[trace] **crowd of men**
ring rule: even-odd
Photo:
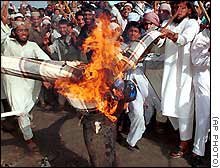
[[[48,1],[47,8],[37,8],[33,7],[27,3],[23,2],[18,10],[10,1],[4,1],[2,5],[1,14],[1,55],[8,56],[36,58],[46,60],[69,61],[80,61],[87,64],[92,60],[92,52],[82,53],[82,44],[96,26],[96,22],[100,14],[104,13],[109,16],[111,29],[119,34],[118,40],[121,42],[122,49],[139,39],[148,33],[157,30],[161,32],[161,36],[154,44],[150,51],[144,55],[143,59],[138,63],[136,67],[125,72],[125,78],[134,81],[137,87],[137,96],[135,100],[129,103],[125,113],[129,116],[130,126],[126,141],[127,147],[130,151],[141,150],[137,145],[156,111],[156,129],[160,130],[160,124],[170,121],[174,129],[179,131],[180,140],[175,151],[170,152],[170,157],[175,158],[180,158],[189,152],[193,141],[192,160],[193,165],[200,164],[202,158],[205,154],[205,145],[208,139],[210,116],[210,9],[211,11],[210,1],[201,2],[197,1],[131,1],[127,2],[123,1],[117,3],[105,1]],[[32,123],[33,117],[32,110],[35,104],[36,104],[47,110],[64,110],[66,102],[66,98],[60,94],[59,95],[53,87],[48,87],[48,83],[28,79],[2,74],[1,77],[1,111],[22,111],[23,113],[14,120],[14,116],[2,119],[2,129],[5,131],[10,131],[17,127],[19,127],[29,148],[33,152],[37,150],[37,145],[33,142]],[[195,135],[192,134],[195,129]],[[168,22],[172,19],[171,23]]]

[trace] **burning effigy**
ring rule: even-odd
[[[39,80],[53,82],[55,87],[59,93],[67,97],[71,105],[80,110],[86,112],[82,121],[83,125],[83,133],[85,142],[92,166],[116,166],[116,155],[115,148],[117,115],[123,108],[124,103],[135,99],[135,85],[132,85],[132,81],[123,81],[123,73],[130,68],[134,68],[140,58],[146,50],[152,43],[156,39],[160,36],[160,32],[156,31],[153,31],[144,36],[139,40],[132,43],[126,48],[121,51],[121,45],[116,36],[117,36],[110,27],[110,22],[105,16],[101,16],[98,20],[96,26],[84,43],[82,50],[84,52],[92,51],[92,59],[90,63],[83,66],[79,61],[53,61],[37,60],[37,59],[2,56],[1,72],[6,74]]]

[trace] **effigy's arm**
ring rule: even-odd
[[[151,47],[153,42],[154,42],[159,38],[161,34],[160,32],[155,30],[156,31],[152,31],[143,36],[142,38],[133,42],[128,46],[125,48],[123,48],[122,55],[127,58],[126,60],[127,64],[125,65],[124,70],[125,71],[130,68],[133,67],[135,67],[143,55]]]
[[[76,67],[81,63],[77,61],[63,61],[43,60],[31,58],[19,57],[5,56],[1,56],[1,73],[20,77],[25,78],[33,79],[43,81],[54,82],[56,79],[61,78],[70,78],[74,81],[79,81],[82,77],[83,70]]]
[[[38,80],[43,81],[47,81],[52,82],[59,78],[70,78],[74,81],[75,80],[76,81],[82,78],[83,69],[82,68],[78,68],[78,65],[80,65],[80,61],[65,61],[43,60],[31,58],[21,57],[4,56],[1,56],[1,73],[7,74],[20,77]],[[134,42],[127,48],[122,52],[123,57],[126,58],[127,63],[123,69],[126,70],[136,65],[141,56],[154,40],[159,37],[161,33],[157,31],[152,31],[146,35],[141,39],[135,42]]]

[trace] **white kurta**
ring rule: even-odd
[[[3,84],[5,93],[13,111],[18,111],[22,112],[26,115],[32,109],[38,97],[40,90],[41,86],[41,82],[30,79],[21,78],[13,76],[2,74],[3,80]],[[42,59],[46,60],[50,60],[49,56],[41,49],[40,48],[36,43],[28,41],[24,46],[21,46],[14,38],[10,38],[9,36],[10,32],[6,32],[2,34],[1,35],[1,45],[2,49],[0,54],[6,56],[25,57]],[[23,126],[24,127],[29,124],[24,121]],[[5,25],[1,25],[1,29],[3,29]]]
[[[192,43],[191,52],[193,67],[193,82],[195,93],[195,99],[196,125],[194,141],[194,145],[193,152],[198,155],[203,156],[204,156],[205,150],[205,144],[208,138],[208,133],[210,126],[210,68],[210,54],[209,50],[210,46],[210,31],[207,29],[205,29],[197,35]]]
[[[192,117],[193,113],[193,102],[194,96],[193,98],[192,81],[192,73],[191,64],[190,51],[191,43],[196,35],[199,31],[199,25],[197,21],[193,19],[184,18],[181,23],[177,24],[171,23],[167,28],[176,33],[178,33],[178,40],[174,43],[171,39],[166,39],[165,46],[165,53],[164,70],[162,83],[161,104],[163,115],[180,118],[188,118]]]

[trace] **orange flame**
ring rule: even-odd
[[[97,27],[92,31],[90,35],[85,41],[83,45],[83,52],[88,52],[89,50],[93,50],[92,57],[92,61],[86,66],[83,80],[78,83],[71,83],[71,79],[59,79],[55,82],[55,86],[58,90],[58,92],[70,98],[77,98],[87,102],[95,102],[98,110],[106,115],[113,122],[118,119],[113,115],[116,110],[118,102],[113,100],[109,101],[109,100],[105,98],[107,93],[109,93],[110,88],[116,76],[122,76],[122,71],[123,67],[121,63],[119,58],[120,52],[120,43],[117,39],[117,35],[114,31],[110,29],[110,22],[106,16],[102,15],[97,22]]]

